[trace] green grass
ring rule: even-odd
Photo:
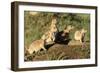
[[[35,40],[40,39],[43,34],[47,31],[48,31],[49,28],[51,24],[52,17],[55,15],[57,16],[57,26],[60,31],[64,29],[65,26],[69,25],[73,25],[75,28],[73,32],[72,32],[70,36],[73,40],[73,35],[75,31],[79,29],[84,28],[89,31],[86,33],[86,37],[85,37],[88,42],[90,38],[90,30],[89,32],[90,28],[90,24],[89,26],[90,22],[90,15],[88,14],[71,13],[57,13],[43,12],[37,12],[37,13],[36,15],[32,15],[28,12],[30,11],[25,11],[24,14],[24,21],[25,19],[24,25],[25,23],[24,30],[25,35],[24,33],[25,40],[24,38],[25,42],[25,46],[29,46],[33,40]]]

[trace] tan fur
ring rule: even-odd
[[[51,37],[51,33],[50,32],[46,32],[41,38],[42,39],[46,39],[46,42],[52,41],[53,40],[49,37]]]
[[[73,28],[74,30],[74,26],[69,25],[63,30],[64,34],[63,32],[62,36],[65,36],[66,33],[69,33]]]
[[[66,33],[69,33],[73,28],[74,30],[74,26],[68,25],[70,26],[66,26],[68,27],[64,29],[65,34]]]
[[[85,32],[86,34],[87,30],[83,29],[80,30],[75,32],[74,37],[75,40],[80,41],[81,44],[82,42],[82,38],[86,37],[85,36]]]
[[[57,23],[56,19],[53,19],[51,23],[51,25],[49,31],[48,31],[40,38],[42,39],[46,39],[47,44],[49,42],[54,42],[55,38],[55,33],[58,31],[56,25],[56,21]]]
[[[56,26],[57,20],[56,19],[52,19],[51,26],[51,28]]]
[[[31,55],[33,52],[37,52],[41,50],[41,49],[46,50],[44,46],[45,44],[45,40],[39,39],[41,40],[36,40],[32,42],[32,43],[29,47],[28,51]]]

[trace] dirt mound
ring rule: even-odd
[[[47,51],[45,51],[41,50],[41,51],[37,53],[32,53],[34,54],[27,56],[29,55],[25,55],[25,61],[39,61],[54,60],[60,60],[75,59],[83,59],[90,58],[90,48],[88,43],[85,44],[85,46],[80,45],[79,43],[74,43],[79,45],[73,45],[71,41],[71,45],[69,45],[63,44],[65,45],[61,44],[55,44],[48,47],[47,46]]]

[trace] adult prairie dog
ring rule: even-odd
[[[29,47],[30,48],[26,50],[31,54],[34,52],[37,52],[41,50],[41,49],[46,50],[44,46],[45,46],[45,40],[41,39],[39,40],[37,40],[33,41]]]
[[[55,41],[55,37],[57,32],[58,32],[58,29],[56,25],[57,21],[56,19],[52,19],[50,28],[49,29],[47,32],[45,32],[41,38],[42,39],[46,39],[46,43],[53,42]]]
[[[80,41],[80,43],[83,43],[84,41],[85,33],[88,31],[84,29],[82,29],[77,31],[76,31],[74,35],[74,39],[78,41]]]

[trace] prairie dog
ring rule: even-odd
[[[74,29],[74,26],[68,25],[68,26],[64,28],[65,29],[57,33],[56,40],[56,42],[65,42],[63,41],[69,40],[69,35],[71,30]]]
[[[56,27],[57,20],[56,19],[52,19],[51,23],[51,27],[50,28]]]
[[[52,33],[51,32],[47,32],[40,38],[42,39],[46,39],[46,43],[51,42],[49,41],[53,41]]]
[[[71,30],[74,29],[74,26],[69,25],[66,27],[65,28],[63,31],[62,36],[65,36],[67,34],[65,33],[70,33]]]
[[[84,29],[82,29],[80,30],[75,32],[74,37],[75,40],[80,41],[80,43],[83,43],[84,41],[85,33],[88,31]]]
[[[51,30],[45,33],[41,38],[42,39],[46,39],[47,44],[48,42],[52,42],[53,41],[54,43],[56,33],[57,31],[57,29],[51,29]]]
[[[42,39],[46,39],[47,44],[49,42],[54,42],[55,40],[56,33],[58,32],[57,25],[56,27],[57,20],[56,19],[52,19],[51,25],[48,31],[44,34],[43,35],[41,38]]]
[[[30,54],[34,53],[32,52],[37,52],[41,50],[41,49],[46,50],[44,46],[45,46],[45,40],[41,39],[39,40],[37,40],[33,41],[29,47],[29,49],[27,49]]]

